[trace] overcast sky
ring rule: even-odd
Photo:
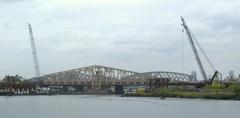
[[[192,70],[199,71],[188,41],[185,35],[182,31],[180,16],[182,15],[209,57],[212,62],[217,69],[227,75],[228,71],[234,70],[236,75],[240,73],[240,56],[239,52],[240,48],[240,0],[234,0],[157,0],[0,0],[0,78],[7,74],[18,74],[27,77],[31,77],[35,75],[28,31],[27,22],[32,24],[38,54],[40,69],[42,75],[49,73],[88,66],[96,64],[125,69],[139,72],[154,71],[168,71],[183,72],[189,74]],[[213,74],[210,67],[204,59],[203,62],[208,74]]]

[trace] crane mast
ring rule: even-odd
[[[36,76],[39,77],[40,76],[40,72],[38,62],[37,53],[35,44],[34,39],[32,28],[31,24],[29,23],[28,22],[29,33],[31,45],[32,50],[32,54],[34,63],[35,70],[36,72]]]
[[[196,60],[201,72],[201,74],[204,80],[207,80],[208,79],[205,71],[199,56],[193,40],[193,38],[189,29],[184,19],[182,18],[184,17],[181,17],[182,23],[183,28],[184,26],[185,31],[190,43],[192,49]]]

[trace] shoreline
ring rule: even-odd
[[[65,95],[69,96],[76,95],[100,95],[98,96],[105,95],[116,95],[120,97],[153,97],[157,98],[159,97],[160,99],[171,98],[195,99],[199,99],[214,100],[229,100],[240,101],[240,96],[239,94],[231,93],[218,93],[218,94],[207,92],[173,92],[165,94],[164,98],[161,97],[164,97],[160,94],[146,93],[134,93],[116,94],[102,94],[90,93],[72,94],[39,94],[35,95],[33,94],[15,95],[0,95],[0,97],[5,96],[9,97],[12,96],[52,96]]]
[[[216,93],[218,94],[211,92],[169,92],[171,93],[167,93],[163,96],[162,94],[146,93],[131,93],[123,94],[122,97],[161,97],[159,98],[165,97],[162,99],[169,98],[179,98],[196,99],[203,99],[220,100],[238,100],[239,102],[240,98],[240,95],[235,93]]]

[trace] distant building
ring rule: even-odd
[[[235,78],[234,71],[229,71],[229,78],[230,80],[234,80]]]
[[[191,73],[190,77],[191,81],[196,81],[197,79],[197,72],[195,71],[191,71]]]
[[[240,82],[240,73],[237,79],[238,82]]]

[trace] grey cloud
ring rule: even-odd
[[[17,73],[27,77],[33,76],[33,71],[31,51],[26,22],[32,22],[36,44],[38,51],[40,65],[43,74],[85,66],[99,64],[129,69],[135,71],[150,71],[165,70],[182,72],[182,62],[183,46],[184,44],[185,68],[185,72],[188,73],[192,70],[197,70],[197,66],[194,59],[191,49],[184,33],[181,32],[181,24],[179,16],[183,15],[196,37],[202,45],[211,59],[219,70],[225,73],[230,69],[239,73],[239,57],[238,53],[240,40],[238,40],[239,34],[239,16],[238,14],[240,2],[233,3],[226,1],[220,4],[219,0],[209,1],[208,0],[198,1],[187,0],[181,1],[175,0],[171,1],[151,0],[147,0],[145,4],[109,6],[73,7],[68,8],[48,5],[48,2],[43,0],[35,0],[35,2],[29,2],[28,5],[24,4],[20,4],[4,5],[0,7],[1,14],[0,25],[1,38],[0,51],[1,60],[0,65],[0,76]],[[20,0],[24,3],[28,0]]]
[[[21,2],[33,1],[35,0],[1,0],[0,3],[2,2],[3,3],[8,3]]]

